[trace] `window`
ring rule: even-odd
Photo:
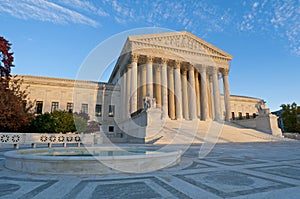
[[[243,119],[242,112],[239,112],[239,119]]]
[[[37,101],[36,104],[36,114],[42,114],[43,106],[43,101]]]
[[[109,126],[109,132],[114,132],[114,126]]]
[[[52,112],[54,112],[58,110],[59,106],[59,102],[52,102],[51,111]]]
[[[95,116],[100,117],[102,116],[102,105],[100,104],[96,104],[95,111]]]
[[[81,112],[84,113],[88,113],[88,104],[82,104]]]
[[[250,119],[250,117],[249,113],[246,113],[246,119]]]
[[[115,106],[113,105],[109,105],[109,117],[114,117],[115,110]]]
[[[67,107],[66,110],[70,113],[74,112],[73,111],[73,103],[67,103]]]

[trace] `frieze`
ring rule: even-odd
[[[172,48],[172,50],[178,49],[181,50],[185,50],[197,53],[203,54],[207,54],[211,56],[223,57],[229,60],[231,59],[231,56],[226,54],[227,53],[221,53],[219,49],[216,49],[211,45],[203,41],[201,42],[194,38],[190,36],[183,34],[179,35],[167,36],[159,36],[148,38],[139,38],[131,37],[131,42],[135,43],[136,42],[140,42],[149,44],[162,46]]]
[[[182,58],[189,57],[187,58],[194,57],[196,58],[194,59],[207,59],[206,62],[211,62],[215,64],[219,67],[228,67],[228,63],[229,59],[225,57],[221,57],[217,55],[212,55],[202,52],[198,52],[182,49],[174,48],[170,48],[170,47],[157,44],[153,44],[139,41],[133,41],[133,45],[132,43],[134,53],[135,52],[141,52],[146,51],[144,52],[149,52],[148,48],[149,49],[154,48],[162,50],[171,53],[167,56],[171,59],[179,59],[179,57],[181,57],[182,61],[187,61],[183,59]],[[152,53],[152,56],[163,56],[162,54],[156,55],[154,54],[156,53]]]

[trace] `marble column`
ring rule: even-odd
[[[200,68],[201,84],[201,90],[200,88],[201,94],[201,119],[205,121],[208,120],[208,101],[207,84],[207,79],[206,68],[205,66],[201,66]]]
[[[181,84],[181,77],[180,68],[181,62],[177,61],[176,61],[175,65],[175,69],[174,73],[175,77],[175,89],[176,109],[176,117],[178,120],[182,119],[182,101]]]
[[[161,85],[162,107],[162,118],[168,118],[168,92],[167,85],[168,87],[167,80],[167,66],[168,60],[166,59],[162,59],[161,76]]]
[[[127,80],[126,80],[127,78],[126,69],[124,69],[123,72],[121,84],[121,96],[120,105],[121,105],[119,109],[121,112],[121,118],[122,120],[126,119],[127,114],[126,111],[126,100],[125,100],[127,96],[126,92],[127,88],[126,86]]]
[[[201,115],[200,100],[200,88],[199,79],[199,75],[198,71],[195,71],[195,82],[196,98],[197,112],[197,116],[199,119]]]
[[[129,64],[127,68],[126,75],[126,86],[125,88],[126,96],[124,100],[125,100],[125,107],[126,117],[129,118],[130,118],[130,99],[131,83],[131,64]]]
[[[174,71],[173,67],[168,67],[168,86],[169,90],[168,91],[168,95],[169,113],[170,118],[174,120],[175,118],[175,104],[174,87]]]
[[[161,103],[162,105],[161,100],[161,66],[159,65],[155,65],[155,91],[156,103],[158,107],[161,107]]]
[[[213,78],[211,74],[212,73],[210,70],[210,74],[208,75],[209,89],[208,87],[209,103],[209,115],[211,119],[214,119],[215,117],[214,106],[214,102],[213,87]]]
[[[146,82],[146,88],[147,92],[146,90],[147,95],[151,97],[152,99],[153,95],[153,57],[149,56],[147,57],[146,70],[146,77],[147,75]]]
[[[137,70],[138,56],[136,55],[132,55],[131,60],[131,92],[130,91],[131,99],[131,108],[130,112],[132,113],[137,111],[137,79]]]
[[[141,76],[140,77],[141,85],[140,90],[141,92],[139,102],[140,103],[139,108],[144,108],[144,100],[143,100],[147,93],[145,92],[147,91],[146,88],[146,67],[144,64],[140,66],[141,68],[140,67],[141,71],[140,69]]]
[[[222,70],[223,86],[224,95],[225,111],[225,121],[230,121],[230,116],[231,118],[230,113],[231,115],[230,110],[230,92],[228,79],[228,75],[229,71],[228,69],[224,69],[225,70]]]
[[[189,120],[189,112],[188,108],[189,106],[188,99],[187,82],[187,72],[186,68],[183,68],[182,73],[182,99],[183,111],[183,115],[184,119]]]
[[[220,94],[219,79],[219,71],[217,67],[213,67],[212,69],[213,73],[212,72],[213,86],[213,90],[214,106],[214,119],[217,121],[221,119],[220,109],[221,111],[220,104]]]
[[[189,69],[189,83],[188,87],[189,93],[189,117],[191,120],[195,120],[197,117],[197,113],[196,98],[195,85],[194,68],[192,65],[190,65],[188,71]]]

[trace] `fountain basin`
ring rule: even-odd
[[[32,149],[12,151],[7,152],[4,154],[5,158],[5,167],[13,170],[31,173],[42,174],[108,174],[125,172],[126,173],[142,173],[154,171],[164,168],[174,166],[180,162],[182,151],[163,151],[146,148],[141,148],[127,147],[123,148],[115,147],[71,147],[69,148],[60,148]]]

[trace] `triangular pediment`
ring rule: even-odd
[[[199,53],[204,54],[212,55],[229,59],[229,60],[233,59],[231,55],[218,48],[194,35],[188,32],[184,31],[182,32],[172,32],[153,34],[139,35],[135,36],[131,36],[128,38],[130,42],[138,42],[155,46],[159,46],[182,50]]]

